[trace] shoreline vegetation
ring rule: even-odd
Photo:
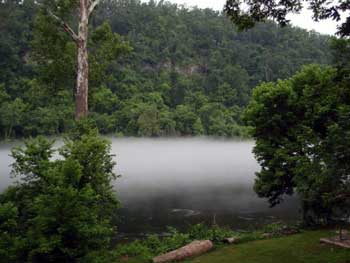
[[[248,140],[253,138],[251,135],[251,127],[241,125],[243,126],[239,126],[240,132],[234,135],[220,135],[214,134],[210,135],[200,134],[195,135],[191,134],[185,135],[178,134],[160,135],[125,135],[121,132],[117,132],[113,133],[114,132],[102,133],[100,134],[102,137],[116,139],[166,139],[198,139],[221,140]],[[30,135],[15,137],[0,137],[0,143],[7,142],[13,142],[29,140],[38,136],[44,136],[49,139],[55,140],[58,139],[63,138],[70,134],[71,131],[74,131],[75,127],[71,127],[73,129],[56,134],[40,135],[41,134],[35,135]],[[98,129],[98,125],[93,121],[86,120],[91,123],[89,125]]]
[[[249,141],[254,139],[248,132],[241,136],[232,136],[228,137],[226,136],[204,135],[200,135],[194,136],[190,135],[186,136],[154,136],[156,137],[148,136],[126,136],[119,134],[108,133],[106,134],[101,134],[101,137],[108,139],[132,140],[172,140],[176,139],[183,140],[200,140],[231,141]],[[8,138],[0,138],[0,145],[8,143],[19,143],[36,138],[31,136],[30,137]],[[44,136],[47,138],[56,142],[61,140],[66,137],[70,133],[66,133],[68,132],[56,135]],[[245,127],[243,128],[249,129],[249,127]]]
[[[261,228],[259,230],[243,232],[235,232],[228,229],[215,226],[209,227],[202,224],[198,224],[191,226],[187,232],[182,233],[173,228],[169,228],[168,236],[164,237],[160,237],[156,235],[150,235],[146,238],[137,240],[129,243],[119,245],[113,253],[118,262],[141,263],[151,262],[152,258],[165,253],[175,250],[196,240],[208,240],[212,241],[214,245],[214,249],[208,253],[194,258],[188,258],[183,262],[221,262],[262,263],[267,262],[271,263],[280,262],[282,257],[273,255],[270,251],[275,251],[279,255],[282,253],[293,255],[294,261],[285,261],[288,262],[303,262],[307,258],[312,262],[323,262],[346,263],[345,259],[350,255],[350,250],[338,248],[320,243],[320,239],[336,236],[337,232],[328,226],[327,229],[321,226],[317,228],[304,228],[300,225],[294,225],[288,226],[281,223],[274,223]],[[252,251],[248,257],[244,257],[247,251]],[[329,259],[329,261],[322,261],[323,257]],[[257,249],[256,253],[252,252]]]

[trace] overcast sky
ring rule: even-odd
[[[305,10],[299,15],[291,15],[290,18],[293,25],[301,27],[310,30],[314,30],[321,33],[326,34],[334,34],[336,30],[336,23],[331,20],[327,20],[319,22],[314,22],[311,18],[311,11]],[[197,6],[201,8],[205,8],[209,7],[215,10],[222,10],[226,0],[167,0],[170,2],[180,4],[185,4],[189,7],[193,6]]]

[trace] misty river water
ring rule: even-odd
[[[204,138],[154,139],[140,139],[136,138],[122,139],[112,138],[112,151],[117,162],[116,173],[122,175],[114,183],[115,188],[122,205],[120,212],[119,233],[140,235],[144,233],[165,231],[166,226],[174,226],[178,228],[185,228],[190,224],[202,222],[209,224],[217,224],[221,226],[229,226],[234,229],[251,229],[267,223],[279,221],[288,222],[293,222],[299,218],[298,204],[295,198],[289,198],[281,205],[275,208],[270,208],[266,200],[258,198],[253,190],[255,172],[259,170],[259,166],[255,160],[252,151],[254,141],[224,140]],[[0,192],[12,182],[9,176],[12,159],[9,155],[11,147],[18,143],[0,143]]]

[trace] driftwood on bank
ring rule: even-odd
[[[180,261],[185,259],[203,254],[209,251],[213,248],[213,244],[212,242],[208,240],[203,240],[205,241],[194,241],[191,243],[185,246],[178,249],[162,255],[153,258],[153,262],[156,263],[164,263],[176,261]]]

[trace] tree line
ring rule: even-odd
[[[102,2],[90,16],[90,33],[87,43],[89,54],[89,117],[99,128],[101,132],[129,136],[188,136],[201,135],[224,136],[244,136],[248,133],[242,121],[241,115],[250,98],[252,88],[262,81],[273,81],[289,77],[305,64],[313,63],[326,64],[330,63],[329,37],[292,27],[280,28],[272,22],[261,24],[246,32],[238,33],[224,14],[208,9],[190,9],[163,1],[144,3],[132,0],[128,1],[116,0]],[[75,108],[74,104],[77,69],[76,59],[78,48],[72,37],[62,30],[62,25],[31,0],[21,3],[14,1],[1,2],[0,39],[0,137],[7,138],[58,134],[68,131],[74,127]],[[77,22],[72,14],[68,14],[63,18],[77,31]]]

